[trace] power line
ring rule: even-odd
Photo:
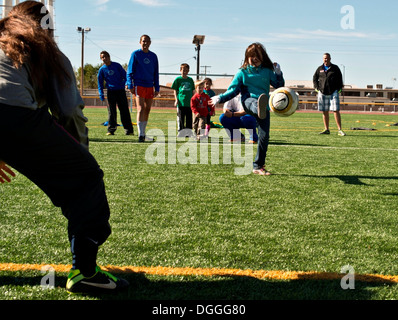
[[[90,41],[93,44],[100,49],[102,50],[100,51],[105,51],[105,50],[109,52],[112,58],[113,57],[114,57],[122,61],[126,61],[126,59],[119,57],[118,56],[113,54],[113,53],[106,49],[105,49],[93,41],[88,37],[86,39]]]
[[[196,59],[196,57],[191,57],[187,59],[184,59],[182,62],[173,64],[172,65],[162,66],[164,68],[173,67],[178,65],[182,65],[181,64],[191,60],[194,59]]]

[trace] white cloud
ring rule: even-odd
[[[108,8],[107,5],[110,1],[111,0],[90,0],[90,1],[94,7],[95,5],[95,11],[98,12],[103,12],[107,11]]]
[[[166,0],[133,0],[131,1],[145,6],[154,7],[159,7],[168,6],[171,4],[170,1]]]
[[[111,0],[92,0],[93,4],[96,6],[103,6],[109,2]]]
[[[308,30],[298,29],[288,33],[270,33],[269,35],[275,40],[284,40],[288,39],[303,40],[310,39],[308,40],[325,39],[338,39],[353,40],[355,39],[362,40],[366,39],[371,40],[391,40],[396,38],[396,34],[384,34],[370,33],[366,33],[351,31],[329,31],[320,29],[316,30]]]
[[[157,39],[156,42],[157,44],[168,45],[180,45],[191,44],[192,40],[192,38],[173,37],[164,37],[166,38]]]

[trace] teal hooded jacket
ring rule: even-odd
[[[250,97],[253,98],[258,99],[261,94],[265,94],[269,96],[270,86],[271,85],[276,89],[285,85],[285,81],[283,77],[283,73],[277,74],[275,71],[268,68],[248,66],[247,68],[238,71],[226,92],[220,95],[220,103],[223,103],[232,99],[240,93],[243,101]]]

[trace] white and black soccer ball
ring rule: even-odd
[[[282,87],[273,91],[270,97],[269,101],[269,105],[272,111],[277,115],[282,117],[286,117],[292,115],[297,109],[299,104],[299,100],[298,95],[295,91],[287,87]]]

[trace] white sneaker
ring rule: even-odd
[[[269,176],[272,174],[268,171],[263,167],[264,168],[257,169],[253,169],[253,173],[258,175],[265,176]]]

